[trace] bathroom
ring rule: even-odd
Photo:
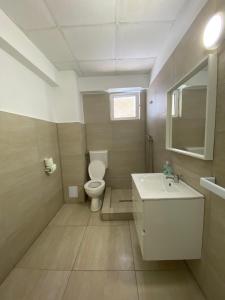
[[[0,0],[0,247],[0,300],[23,300],[41,299],[60,300],[118,299],[145,300],[225,300],[225,65],[225,0],[109,0],[105,1],[97,0]]]

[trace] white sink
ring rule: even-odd
[[[166,179],[165,175],[159,173],[149,174],[132,174],[132,192],[133,214],[139,242],[142,254],[144,260],[174,260],[197,259],[201,258],[202,240],[204,211],[204,196],[182,181],[176,183],[171,179]]]
[[[149,173],[147,174],[132,174],[132,178],[135,184],[141,199],[143,200],[162,199],[185,199],[192,198],[190,199],[202,197],[202,195],[191,187],[182,181],[178,183],[174,183],[173,179],[167,179],[165,175],[161,173]]]

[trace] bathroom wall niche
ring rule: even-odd
[[[215,121],[216,99],[217,75],[217,54],[209,54],[208,57],[203,60],[192,70],[187,74],[167,92],[167,113],[166,136],[166,149],[175,152],[205,160],[212,160],[213,157]]]

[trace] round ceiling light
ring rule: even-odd
[[[217,13],[210,19],[205,28],[203,39],[204,44],[205,48],[210,50],[215,49],[217,48],[224,32],[224,15],[221,13]]]

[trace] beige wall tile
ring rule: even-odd
[[[67,156],[63,156],[61,157],[62,161],[62,167],[63,183],[66,185],[82,185],[86,182],[87,174],[87,166],[86,157],[83,155],[69,155]]]
[[[137,121],[136,120],[132,121],[121,121],[111,122],[112,132],[112,151],[116,151],[121,150],[125,151],[136,150],[140,151],[140,154],[143,160],[143,158],[145,146],[145,122],[141,121]]]
[[[87,166],[86,143],[86,129],[84,124],[80,123],[61,123],[57,125],[61,160],[62,170],[63,185],[64,195],[64,201],[67,202],[81,201],[85,201],[85,196],[83,186],[87,180]],[[68,191],[69,186],[78,186],[79,191],[77,199],[69,198]]]
[[[60,151],[63,156],[70,155],[77,155],[82,154],[84,153],[86,149],[85,145],[84,126],[83,124],[78,122],[73,122],[75,123],[61,123],[57,124],[59,141]]]
[[[110,121],[109,94],[102,94],[84,95],[83,99],[84,101],[84,111],[86,124],[87,144],[87,150],[109,150],[109,165],[105,179],[106,181],[106,185],[115,188],[127,188],[131,187],[130,174],[138,171],[143,172],[145,171],[145,120],[146,98],[145,92],[142,92],[140,97],[141,101],[141,105],[140,109],[141,113],[141,120],[127,121]],[[135,156],[136,162],[133,162]]]
[[[90,123],[86,125],[87,145],[87,147],[88,151],[93,150],[110,150],[112,146],[112,128],[110,124],[111,123],[99,123],[95,122],[97,123]]]
[[[91,124],[96,123],[106,123],[110,121],[110,111],[109,98],[108,94],[91,94],[87,95],[83,95],[83,105],[85,122],[88,124],[91,123]]]
[[[113,189],[118,189],[116,188],[120,189],[120,188],[122,189],[131,188],[131,177],[130,175],[128,176],[122,176],[110,177],[110,184],[109,186]]]
[[[0,112],[0,150],[1,154],[0,165],[0,180],[1,184],[0,195],[0,254],[0,281],[2,281],[7,274],[18,261],[38,235],[56,213],[61,206],[63,201],[61,173],[57,135],[57,128],[55,124],[48,122],[4,112]],[[43,161],[45,157],[53,157],[57,165],[57,171],[50,176],[45,175]]]
[[[114,151],[110,152],[109,159],[109,166],[110,176],[113,177],[121,177],[125,176],[129,178],[131,173],[142,173],[145,169],[145,160],[143,160],[143,155],[140,151],[130,150],[128,151]]]
[[[175,172],[183,175],[185,181],[206,196],[205,207],[204,235],[203,246],[202,259],[198,261],[190,261],[188,263],[195,277],[209,300],[221,299],[225,298],[225,289],[223,284],[225,277],[225,265],[224,261],[225,245],[222,236],[224,236],[225,221],[224,216],[225,202],[213,196],[200,186],[199,182],[201,176],[215,176],[219,184],[225,187],[225,170],[224,166],[225,162],[224,158],[225,148],[225,103],[224,99],[225,87],[224,83],[225,73],[225,43],[218,49],[218,79],[217,94],[216,125],[214,155],[214,161],[204,161],[178,154],[169,152],[165,150],[166,115],[166,94],[168,89],[172,86],[186,74],[207,55],[207,51],[203,48],[202,39],[202,34],[206,23],[210,17],[219,9],[225,11],[225,2],[220,0],[213,1],[207,1],[207,3],[182,40],[157,77],[151,85],[148,92],[147,111],[147,130],[149,134],[153,136],[154,144],[154,170],[157,172],[162,170],[163,163],[167,160],[171,160]]]

